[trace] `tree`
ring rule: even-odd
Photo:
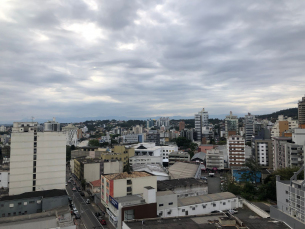
[[[124,166],[123,171],[124,172],[131,173],[132,171],[132,167],[130,165],[129,160],[128,160],[126,165]]]
[[[261,174],[262,168],[256,160],[252,157],[251,158],[246,160],[245,165],[250,170],[246,173],[243,173],[242,178],[245,182],[251,181],[250,182],[254,181],[256,185],[256,181],[259,179]]]
[[[192,140],[187,139],[184,137],[180,137],[176,138],[176,143],[178,147],[180,147],[189,148],[191,141]]]
[[[91,146],[99,146],[99,141],[96,139],[93,139],[89,140],[89,141],[88,145]]]
[[[195,150],[199,147],[198,146],[196,143],[192,143],[189,145],[189,149],[188,153],[190,154],[190,158],[192,158],[194,155]]]
[[[70,161],[71,159],[71,147],[67,145],[66,148],[66,162]]]
[[[86,179],[81,179],[81,185],[83,188],[84,190],[86,186]]]

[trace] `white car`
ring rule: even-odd
[[[239,212],[238,211],[233,209],[231,209],[227,211],[231,214],[235,214]]]

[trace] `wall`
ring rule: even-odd
[[[121,161],[117,161],[113,162],[109,161],[110,162],[104,162],[104,174],[121,173],[123,172],[123,162]]]
[[[3,188],[8,188],[9,184],[9,171],[0,171],[0,188],[5,187]]]
[[[159,212],[164,210],[167,209],[173,208],[177,211],[178,204],[177,201],[177,194],[173,193],[174,194],[162,195],[157,195],[156,200],[157,198],[157,208],[158,214],[159,216]],[[169,205],[169,203],[174,203],[171,205]],[[166,190],[165,192],[167,192]]]
[[[87,163],[89,164],[84,164],[84,180],[85,178],[86,182],[89,182],[94,181],[100,179],[100,163]]]
[[[63,206],[67,206],[69,204],[68,201],[68,196],[66,195],[64,196],[60,196],[44,198],[42,200],[42,210],[45,211],[51,210],[55,208],[58,208]]]
[[[287,202],[287,200],[289,201],[289,184],[285,184],[279,181],[276,181],[276,186],[277,204],[277,208],[282,211],[288,213],[289,206],[289,202]]]
[[[286,214],[282,212],[277,208],[279,206],[270,206],[270,217],[277,220],[282,221],[289,225],[291,228],[296,229],[304,229],[305,227],[305,225],[301,222],[294,218],[289,215]]]

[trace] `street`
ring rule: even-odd
[[[99,221],[94,214],[96,211],[91,204],[86,204],[86,199],[80,195],[81,194],[77,191],[72,191],[72,188],[75,187],[72,183],[67,183],[66,189],[68,194],[71,198],[80,215],[81,215],[81,220],[84,224],[84,228],[89,229],[96,228],[105,229],[108,227],[105,225],[101,225]],[[67,182],[69,178],[69,175],[67,172]],[[76,185],[79,187],[81,186]]]

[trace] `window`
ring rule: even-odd
[[[162,207],[163,205],[164,204],[159,204],[159,207]]]
[[[13,212],[13,216],[16,216],[16,212]]]
[[[5,213],[4,214],[3,212],[2,217],[5,217]]]
[[[11,216],[11,213],[8,213],[8,216]]]
[[[34,204],[36,202],[34,201],[29,201],[30,204]]]
[[[287,204],[289,202],[287,198],[286,200]]]
[[[33,168],[33,173],[36,173],[36,167]]]
[[[206,205],[202,205],[203,208],[206,208]]]
[[[224,205],[226,205],[225,201],[223,204]]]
[[[132,187],[127,187],[127,192],[132,192]]]
[[[37,155],[33,155],[33,160],[37,160]]]
[[[213,207],[216,207],[216,204],[213,204]]]
[[[25,211],[24,214],[27,214],[27,211]]]
[[[36,161],[34,161],[33,164],[34,168],[36,165]]]
[[[17,213],[20,215],[23,213],[19,212]]]
[[[182,212],[185,212],[185,209],[182,209]]]
[[[173,205],[173,202],[170,202],[169,205]]]
[[[36,186],[36,180],[33,180],[33,186]]]
[[[14,207],[14,204],[9,204],[10,209],[11,208]]]
[[[36,179],[36,174],[33,174],[33,179]]]
[[[21,205],[23,203],[19,202],[18,201],[18,205]]]
[[[134,209],[132,209],[124,211],[124,220],[133,220],[134,218]]]

